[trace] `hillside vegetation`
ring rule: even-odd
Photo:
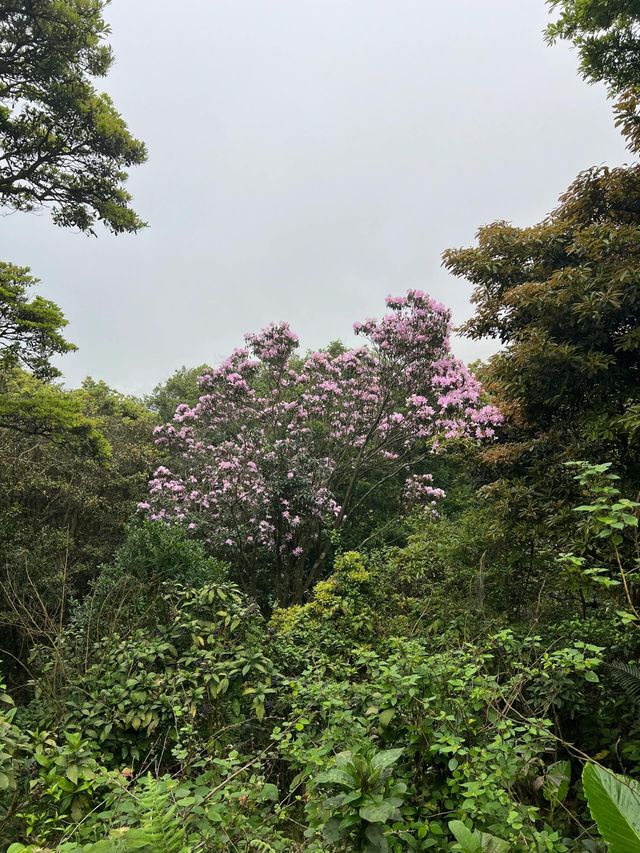
[[[181,369],[140,400],[91,379],[70,391],[51,360],[71,350],[62,309],[42,296],[28,269],[0,263],[0,847],[10,853],[257,851],[392,853],[429,850],[471,853],[640,852],[640,164],[640,9],[630,0],[552,0],[548,40],[574,44],[585,80],[605,83],[630,152],[630,165],[590,169],[577,176],[546,220],[523,229],[501,221],[480,228],[474,246],[445,251],[443,264],[472,291],[474,311],[462,334],[499,341],[500,351],[486,363],[467,366],[451,352],[451,313],[422,290],[389,295],[377,318],[356,322],[357,347],[335,342],[306,353],[286,322],[245,335],[245,344],[221,363]],[[100,221],[117,234],[145,226],[130,205],[124,170],[145,160],[144,144],[132,137],[111,100],[94,88],[112,64],[103,0],[0,2],[0,204],[18,211],[49,207],[57,223],[91,232]]]

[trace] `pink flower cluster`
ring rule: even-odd
[[[432,486],[428,475],[415,475],[415,470],[444,439],[465,436],[476,440],[491,437],[502,416],[483,401],[481,385],[449,349],[450,315],[444,307],[420,291],[411,290],[406,296],[387,298],[388,313],[380,320],[368,320],[355,326],[356,333],[368,339],[368,345],[332,354],[326,351],[313,352],[302,361],[291,360],[299,340],[284,322],[245,337],[246,346],[235,350],[223,363],[200,378],[202,394],[196,406],[179,405],[172,422],[156,429],[156,442],[172,451],[171,469],[159,467],[150,483],[150,496],[139,508],[155,519],[184,524],[208,542],[213,550],[232,559],[239,572],[247,578],[264,568],[282,578],[302,572],[310,582],[314,581],[333,529],[340,529],[351,515],[363,511],[378,486],[394,481],[408,503],[424,505],[430,513],[443,491]]]
[[[436,507],[438,501],[445,497],[445,493],[443,489],[433,486],[433,476],[430,474],[414,474],[407,478],[404,488],[404,497],[406,505],[410,508],[419,507],[435,517],[438,515]]]

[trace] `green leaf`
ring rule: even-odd
[[[371,761],[371,767],[375,770],[381,770],[391,766],[397,762],[404,750],[400,748],[382,751],[375,754]]]
[[[448,824],[450,830],[456,839],[463,853],[482,853],[483,848],[481,839],[474,833],[469,830],[461,820],[451,820]]]
[[[327,841],[334,843],[338,842],[344,833],[344,830],[341,825],[340,821],[336,818],[332,818],[323,826],[323,834]]]
[[[364,849],[364,853],[387,853],[388,849],[388,844],[383,832],[382,827],[378,824],[373,824],[368,826],[365,832],[367,843]]]
[[[278,801],[279,797],[279,792],[277,786],[271,783],[266,783],[263,788],[261,794],[261,799],[264,801]]]
[[[356,787],[356,783],[352,776],[345,771],[335,768],[321,774],[316,777],[315,781],[316,785],[333,784],[343,785],[353,790]]]
[[[386,800],[380,803],[374,803],[364,806],[359,809],[359,816],[370,823],[383,823],[387,821],[396,808]]]
[[[634,780],[613,773],[597,765],[587,764],[583,771],[582,780],[590,811],[602,836],[609,846],[610,853],[636,853],[640,848],[640,784]]]
[[[548,767],[545,776],[543,787],[543,795],[547,801],[556,804],[561,803],[565,798],[568,792],[571,775],[571,766],[568,760],[555,762]]]
[[[391,708],[387,708],[379,714],[379,723],[383,728],[387,727],[390,722],[395,714],[395,709]]]
[[[510,843],[505,840],[488,833],[483,832],[481,835],[482,850],[486,853],[510,853],[511,849]]]

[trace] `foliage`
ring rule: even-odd
[[[60,435],[42,435],[6,430],[0,443],[0,571],[0,618],[4,627],[2,647],[24,661],[32,642],[56,636],[71,599],[86,592],[101,563],[109,563],[115,549],[121,544],[131,513],[144,491],[146,479],[157,457],[150,434],[154,418],[136,401],[109,389],[105,384],[87,381],[82,389],[67,392],[41,383],[34,378],[21,373],[12,387],[24,413],[25,401],[31,400],[48,423],[65,422]],[[76,440],[71,440],[70,418],[77,423]],[[7,404],[7,397],[0,395],[0,411]],[[32,399],[23,391],[33,389]],[[96,443],[103,452],[96,455]],[[89,440],[86,431],[97,438]]]
[[[639,349],[636,331],[640,306],[634,282],[637,263],[634,254],[639,225],[631,200],[638,195],[638,172],[634,169],[598,169],[582,174],[563,197],[559,208],[541,225],[520,229],[499,221],[479,230],[477,248],[445,252],[445,265],[454,273],[472,281],[477,312],[464,328],[470,338],[497,337],[506,347],[490,361],[489,381],[505,402],[514,441],[524,442],[527,450],[542,442],[574,453],[596,441],[608,448],[610,459],[626,450],[631,458],[622,460],[628,467],[635,464],[634,447],[628,447],[628,434],[623,417],[637,401],[636,375]]]
[[[144,144],[133,138],[109,97],[96,91],[93,79],[105,76],[113,62],[112,49],[104,42],[109,29],[103,18],[104,0],[36,0],[32,2],[2,0],[0,7],[0,146],[3,156],[0,171],[0,203],[15,210],[34,210],[43,206],[51,207],[55,223],[91,232],[97,219],[116,233],[138,230],[144,224],[129,206],[130,195],[124,188],[125,168],[144,162],[146,155]]]
[[[611,665],[611,674],[614,681],[635,701],[640,703],[640,667],[621,662],[616,662]]]
[[[61,354],[75,349],[74,345],[66,341],[60,332],[67,323],[57,304],[38,296],[31,300],[29,290],[39,282],[29,274],[29,269],[0,261],[0,376],[10,368],[18,366],[29,369],[37,378],[48,379],[59,375],[59,371],[51,365],[50,360],[54,354]]]
[[[370,749],[357,755],[347,751],[337,754],[333,766],[327,771],[316,776],[313,782],[315,788],[330,787],[341,792],[318,803],[318,809],[326,812],[323,820],[317,813],[313,821],[319,821],[325,839],[334,845],[346,837],[355,838],[355,848],[372,853],[389,850],[383,829],[385,823],[400,817],[399,807],[402,805],[407,788],[406,784],[392,780],[392,769],[402,754],[402,748],[374,752]]]
[[[477,830],[472,831],[461,821],[449,821],[449,828],[456,839],[458,845],[457,849],[464,851],[464,853],[482,853],[482,851],[493,851],[493,853],[508,853],[509,845],[507,842],[488,833],[482,833]]]
[[[222,582],[227,579],[228,567],[205,555],[202,544],[186,536],[186,531],[155,522],[145,522],[127,527],[125,539],[110,564],[101,566],[98,575],[91,584],[91,589],[73,609],[70,621],[76,630],[82,629],[82,643],[94,642],[110,634],[156,624],[167,613],[164,585],[169,582],[189,587],[196,587],[213,582]]]
[[[424,294],[411,290],[406,297],[388,297],[390,312],[382,320],[356,324],[356,332],[368,337],[372,346],[337,353],[312,352],[298,368],[291,359],[298,340],[285,323],[246,337],[248,349],[239,349],[217,369],[201,377],[203,393],[195,407],[179,405],[172,422],[156,430],[158,444],[172,449],[171,469],[161,465],[150,485],[150,498],[140,506],[151,518],[186,524],[217,553],[231,562],[243,587],[257,595],[266,578],[279,604],[296,603],[321,575],[336,535],[380,487],[393,480],[396,484],[395,503],[424,506],[430,512],[442,494],[423,467],[442,438],[469,434],[477,439],[493,435],[493,426],[501,420],[498,411],[482,402],[480,386],[463,364],[451,355],[448,344],[449,312]]]
[[[110,456],[111,448],[103,433],[97,427],[96,420],[86,413],[82,394],[65,391],[57,385],[48,384],[29,374],[15,368],[0,376],[0,433],[10,443],[12,439],[7,433],[20,433],[30,437],[41,436],[57,445],[66,445],[75,448],[83,455],[92,455],[103,461]]]
[[[182,367],[177,370],[164,382],[157,385],[145,399],[145,403],[150,410],[157,414],[159,421],[163,423],[170,421],[179,405],[186,404],[192,408],[196,405],[202,393],[199,383],[199,379],[204,373],[212,371],[209,366],[204,364],[197,367],[191,368]]]
[[[90,379],[74,392],[52,385],[50,358],[65,349],[62,315],[52,303],[30,299],[28,271],[4,265],[6,314],[16,326],[3,346],[0,406],[0,617],[8,688],[0,681],[0,846],[12,853],[243,851],[265,853],[398,853],[430,850],[469,853],[630,853],[640,845],[640,612],[638,327],[638,167],[634,165],[581,174],[550,217],[528,230],[497,223],[480,230],[478,247],[446,253],[447,267],[473,282],[476,314],[464,327],[467,335],[499,338],[505,348],[474,375],[449,352],[449,312],[418,290],[387,301],[388,315],[355,326],[370,343],[353,350],[335,341],[319,352],[296,356],[297,339],[285,324],[269,326],[217,368],[180,369],[141,403]],[[110,66],[100,0],[12,5],[0,20],[0,81],[18,55],[34,88],[4,116],[4,126],[37,132],[42,91],[53,94],[45,108],[58,117],[61,96],[96,97],[89,78]],[[606,81],[631,146],[637,146],[637,9],[623,0],[551,0],[558,15],[547,34],[576,44],[586,78]],[[90,229],[96,216],[118,231],[139,226],[115,175],[116,212],[90,196],[55,197],[57,221]],[[110,110],[100,136],[143,153]],[[99,170],[127,156],[117,147],[92,163]],[[48,180],[64,182],[65,175],[42,161]],[[99,114],[90,111],[76,129],[81,134]],[[62,117],[70,121],[79,102],[70,99]]]
[[[636,3],[631,0],[547,0],[552,9],[559,9],[560,15],[547,28],[547,39],[551,44],[558,39],[570,40],[577,48],[580,58],[580,71],[588,82],[601,81],[606,84],[611,97],[618,98],[615,105],[616,121],[627,138],[630,147],[636,154],[640,149],[640,74],[637,57],[640,46],[640,13]]]
[[[495,519],[493,526],[511,535],[512,549],[504,548],[505,580],[517,616],[529,615],[555,581],[557,570],[549,556],[558,543],[571,542],[575,522],[567,510],[576,503],[577,490],[563,464],[572,459],[609,460],[622,477],[624,486],[635,490],[640,472],[638,417],[640,410],[638,391],[640,304],[637,287],[640,169],[636,163],[622,167],[597,167],[581,173],[561,197],[558,207],[539,224],[521,229],[501,220],[480,228],[474,247],[449,250],[443,255],[446,268],[473,284],[474,315],[462,328],[471,339],[492,338],[504,345],[482,370],[482,381],[505,416],[499,442],[478,454],[477,481]],[[636,14],[627,3],[562,0],[560,21],[553,30],[556,35],[576,39],[581,51],[590,37],[607,39],[606,28],[611,25],[610,46],[620,34],[623,20],[635,27]],[[571,607],[577,599],[586,618],[589,603],[578,588],[557,590]]]
[[[587,764],[583,770],[582,779],[590,810],[611,853],[630,853],[640,845],[640,786],[635,780],[619,776],[595,764]]]
[[[233,585],[211,583],[195,588],[176,588],[165,593],[160,619],[151,631],[139,628],[103,636],[87,648],[85,632],[71,628],[60,636],[54,646],[37,648],[32,656],[32,666],[38,674],[32,717],[40,727],[60,726],[83,733],[109,762],[144,763],[151,754],[158,766],[198,763],[197,749],[204,745],[191,742],[196,718],[201,736],[215,740],[217,731],[238,725],[250,711],[259,721],[265,716],[265,700],[273,691],[271,684],[273,666],[265,654],[260,630],[261,618],[255,604],[247,604]]]
[[[92,831],[82,831],[83,840],[64,842],[55,848],[63,853],[86,851],[93,853],[113,853],[117,851],[138,850],[154,853],[175,845],[186,845],[185,850],[203,849],[222,852],[230,849],[263,853],[282,853],[300,848],[281,835],[277,825],[277,789],[249,768],[238,774],[238,755],[215,761],[215,768],[192,780],[179,781],[167,775],[157,778],[149,774],[141,776],[130,786],[115,783]],[[97,841],[86,841],[101,826],[111,826],[107,838]],[[50,849],[16,843],[8,849],[23,853]]]
[[[583,549],[593,558],[598,559],[601,565],[589,568],[585,557],[576,557],[571,554],[563,555],[564,563],[581,578],[583,590],[599,588],[607,591],[619,608],[618,615],[624,622],[636,621],[640,618],[636,605],[637,594],[635,576],[640,565],[640,549],[637,536],[639,502],[622,497],[616,484],[620,477],[610,471],[610,462],[594,466],[584,462],[570,463],[578,469],[577,479],[591,498],[591,503],[573,508],[587,517],[582,525]],[[627,559],[632,565],[625,566]]]
[[[392,801],[380,808],[385,840],[391,850],[420,849],[447,849],[447,823],[438,817],[448,813],[451,819],[471,820],[483,831],[507,838],[515,851],[543,843],[537,824],[551,808],[537,793],[536,779],[545,774],[544,755],[554,741],[545,715],[578,699],[598,664],[598,656],[578,648],[546,653],[533,645],[529,659],[520,658],[525,648],[507,633],[491,638],[484,647],[470,645],[458,651],[430,655],[425,645],[417,641],[391,641],[385,653],[356,648],[350,660],[338,663],[335,658],[318,659],[291,686],[297,712],[304,715],[292,732],[280,732],[281,748],[300,772],[292,786],[309,777],[308,789],[314,793],[318,782],[342,784],[351,794],[341,800],[308,798],[309,827],[319,833],[339,831],[360,833],[369,831],[357,807],[360,797],[373,791],[377,804],[386,801],[381,781],[371,785],[372,743],[380,750],[394,749],[394,776],[388,789]],[[333,754],[345,749],[359,760],[344,755],[336,766]],[[338,845],[337,849],[361,849],[351,835],[354,847]],[[517,710],[520,704],[529,710],[526,718]],[[350,769],[342,776],[342,764]],[[559,844],[548,849],[565,849]]]

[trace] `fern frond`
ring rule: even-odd
[[[624,662],[616,662],[609,665],[613,680],[623,689],[626,694],[636,702],[640,704],[640,667]]]
[[[135,849],[147,849],[156,853],[190,853],[186,840],[184,828],[176,814],[176,805],[170,801],[170,791],[164,789],[158,781],[149,776],[144,782],[146,789],[140,800],[140,827],[129,832],[127,836],[127,842],[134,842]]]

